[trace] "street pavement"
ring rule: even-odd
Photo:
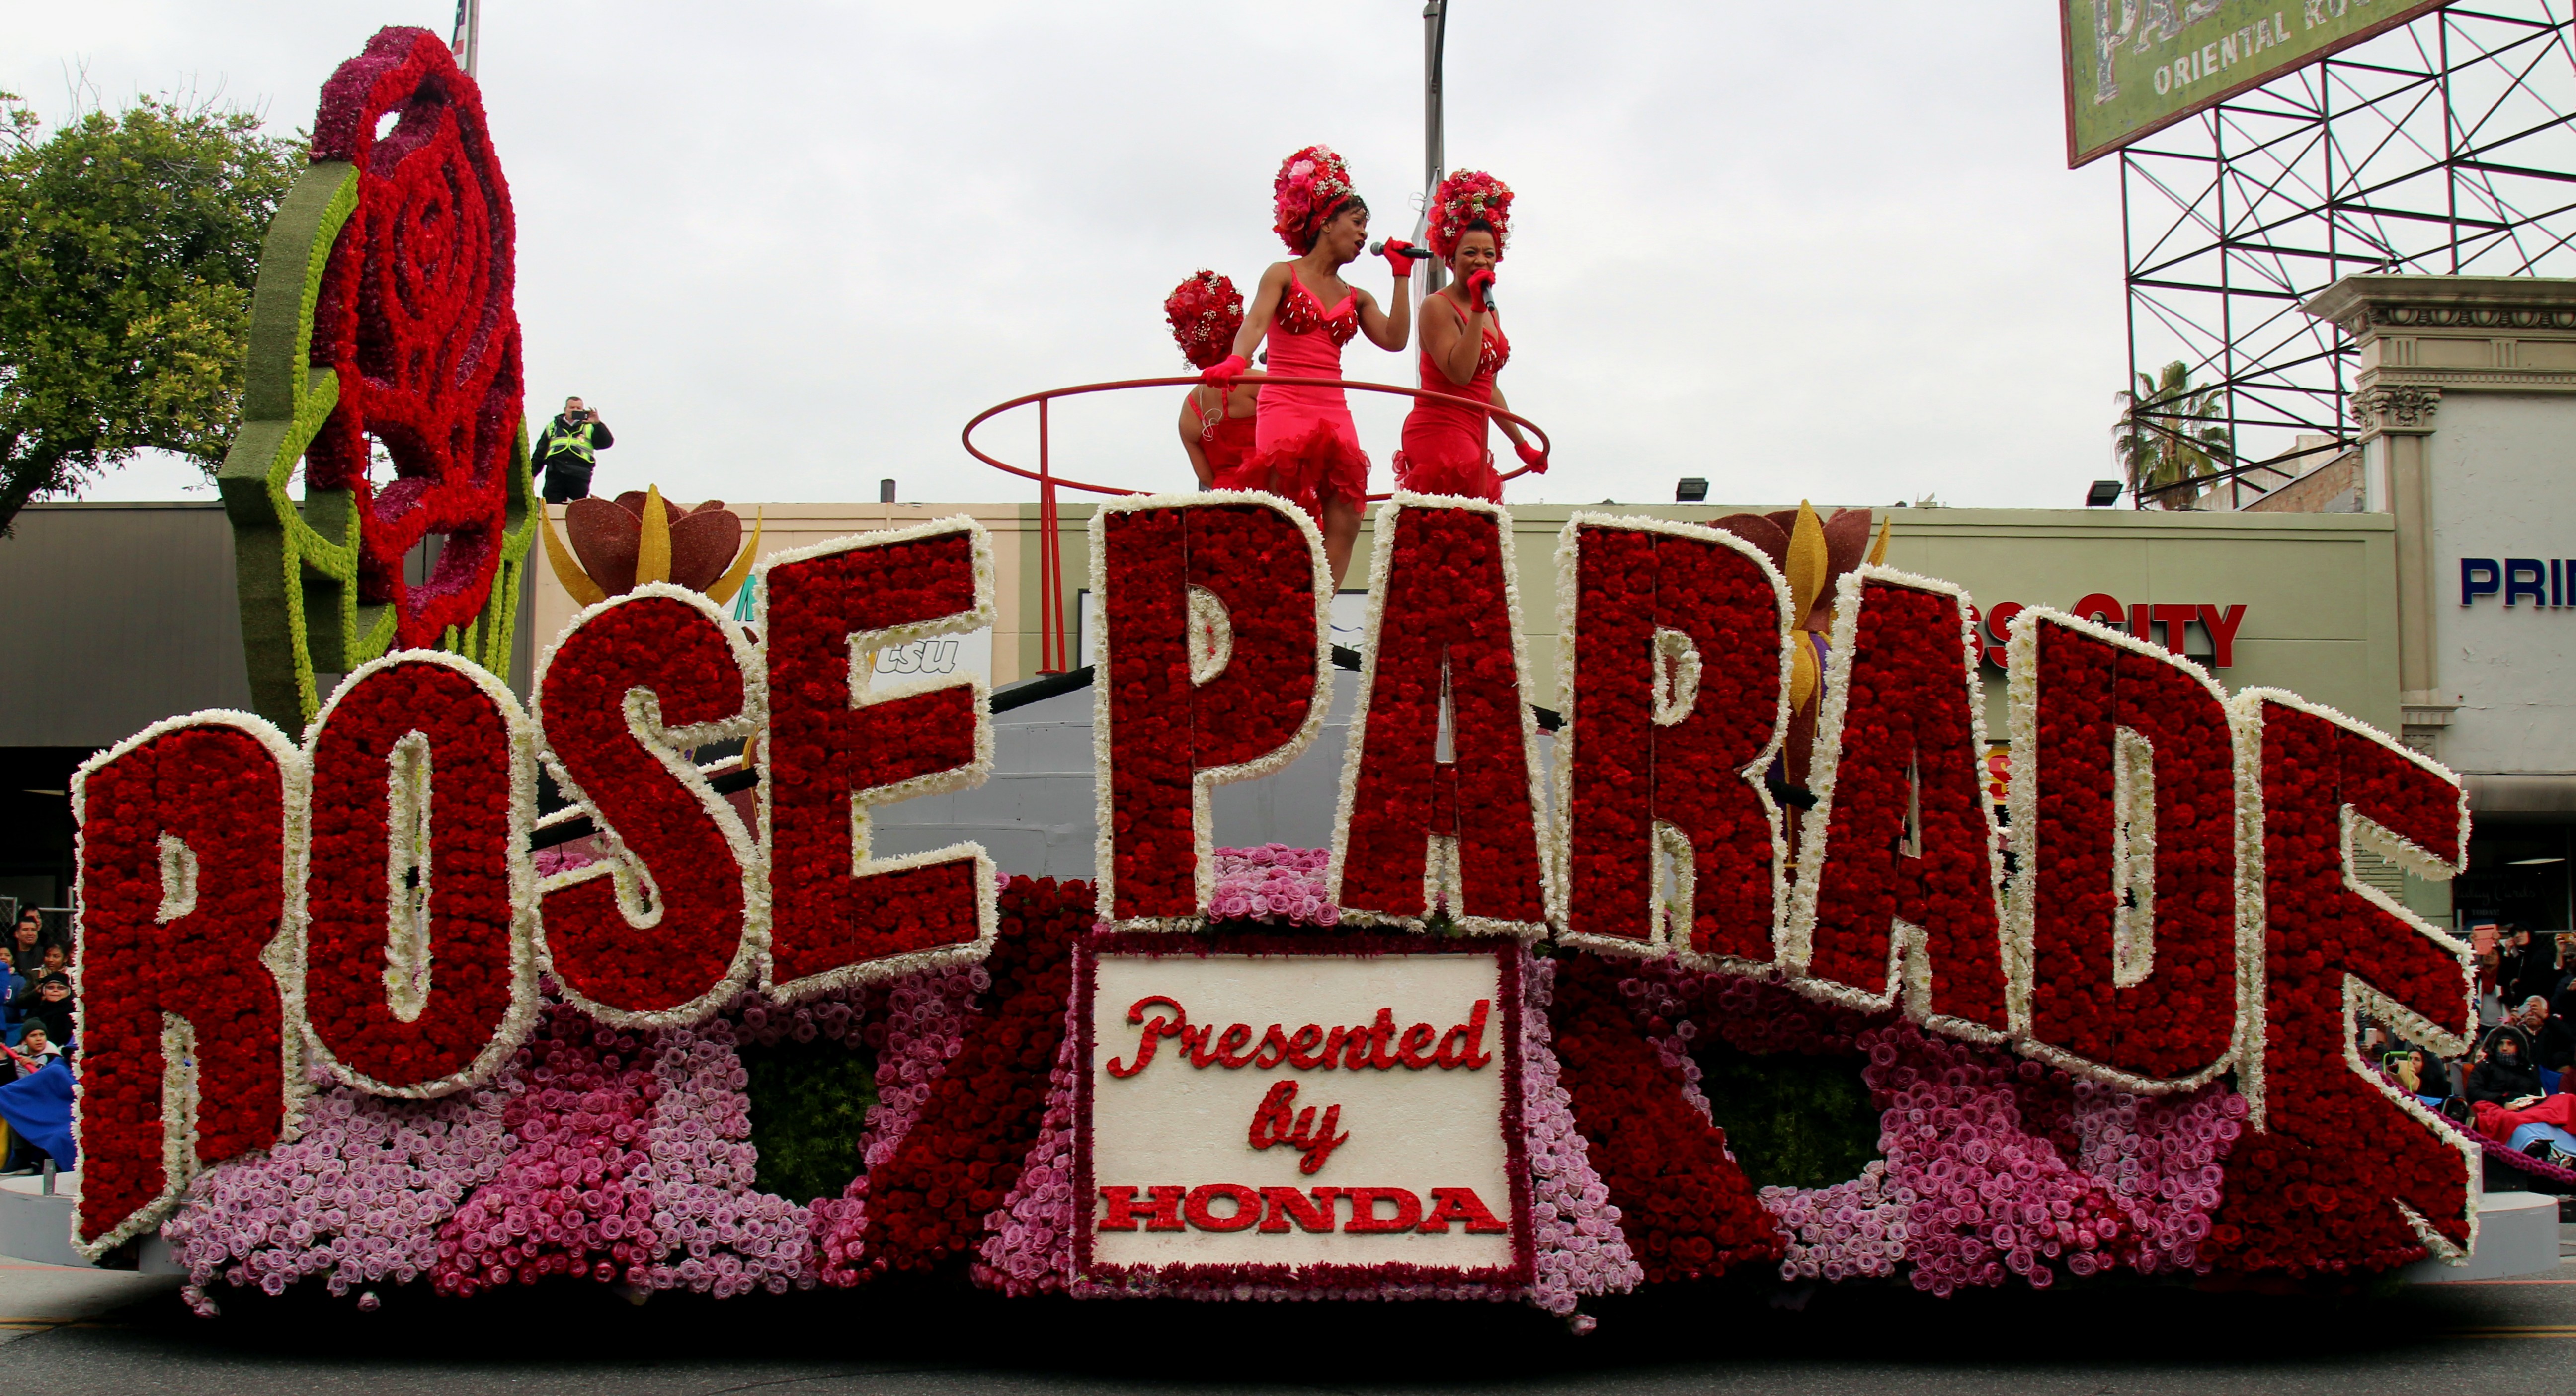
[[[200,1320],[178,1303],[176,1279],[0,1262],[0,1393],[363,1393],[374,1396],[475,1396],[481,1393],[721,1393],[1113,1393],[1177,1391],[1510,1392],[1659,1396],[1665,1392],[2182,1393],[2366,1396],[2565,1389],[2576,1382],[2576,1265],[2537,1279],[2406,1288],[2386,1297],[2314,1298],[2202,1293],[2143,1282],[1930,1298],[1896,1286],[1819,1289],[1791,1309],[1748,1285],[1671,1288],[1586,1306],[1600,1327],[1578,1338],[1562,1322],[1514,1305],[1193,1304],[1002,1300],[949,1281],[887,1281],[858,1290],[716,1301],[667,1294],[633,1306],[603,1287],[561,1283],[463,1302],[392,1290],[373,1314],[323,1295],[222,1296],[222,1314]]]

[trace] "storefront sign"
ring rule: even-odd
[[[2140,640],[2159,644],[2175,654],[2185,654],[2186,627],[2197,623],[2212,645],[2207,659],[2211,668],[2232,668],[2236,637],[2248,607],[2241,603],[2125,603],[2106,593],[2086,594],[2068,613],[2119,629]],[[2027,607],[2019,601],[2002,601],[1985,610],[1980,620],[1984,664],[1999,669],[2007,667],[2006,648],[2011,620]]]
[[[2472,606],[2479,597],[2500,595],[2503,607],[2510,609],[2526,598],[2535,610],[2576,605],[2576,560],[2521,558],[2461,558],[2459,605]]]

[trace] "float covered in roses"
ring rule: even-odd
[[[1733,1275],[1780,1283],[1895,1281],[1930,1292],[2134,1276],[2339,1285],[2474,1245],[2477,1148],[2352,1054],[2356,1012],[2451,1052],[2473,1027],[2465,948],[2349,875],[2362,845],[2437,879],[2463,866],[2467,813],[2458,778],[2361,724],[2276,689],[2226,695],[2183,659],[2076,617],[2025,607],[2010,625],[2011,846],[1985,793],[1973,598],[1867,555],[1867,516],[1740,516],[1709,526],[1581,512],[1556,541],[1561,662],[1543,690],[1528,660],[1510,516],[1495,504],[1400,494],[1378,515],[1354,708],[1328,847],[1218,847],[1212,793],[1307,757],[1331,696],[1330,582],[1314,522],[1268,494],[1126,498],[1092,518],[1096,860],[1089,880],[1009,878],[976,843],[880,857],[873,812],[994,774],[993,698],[980,680],[888,683],[858,656],[994,622],[993,547],[973,520],[941,520],[756,559],[729,510],[669,510],[657,492],[597,510],[555,559],[597,593],[542,652],[527,705],[466,653],[387,647],[299,711],[174,716],[89,761],[79,775],[82,1036],[74,1245],[102,1259],[157,1231],[188,1271],[192,1303],[316,1282],[364,1307],[405,1283],[459,1296],[550,1282],[742,1296],[927,1272],[1018,1296],[1499,1300],[1575,1317],[1587,1297]],[[396,62],[470,114],[470,82],[407,39],[378,41],[360,77]],[[594,830],[577,844],[538,831],[540,769]],[[467,612],[440,592],[404,604],[402,645]],[[1782,1108],[1826,1124],[1783,1144]],[[717,604],[752,577],[749,623]]]

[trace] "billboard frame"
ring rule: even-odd
[[[2208,490],[2236,509],[2355,447],[2360,431],[2351,404],[2357,349],[2341,328],[2299,309],[2333,282],[2352,273],[2576,277],[2576,61],[2576,0],[2495,0],[2437,7],[2367,48],[2327,55],[2119,150],[2130,383],[2155,366],[2180,359],[2197,395],[2215,389],[2217,406],[2152,403],[2137,423],[2141,437],[2209,444],[2206,428],[2223,428],[2212,473],[2156,486],[2129,480],[2137,506],[2191,507]]]
[[[2395,9],[2389,17],[2267,69],[2087,151],[2079,147],[2076,126],[2076,75],[2069,0],[2057,0],[2061,32],[2061,69],[2064,125],[2070,170],[2080,168],[2182,121],[2300,69],[2455,3],[2451,0],[2418,0]]]

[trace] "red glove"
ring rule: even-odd
[[[1395,279],[1408,279],[1413,271],[1413,259],[1403,254],[1413,246],[1409,243],[1401,240],[1389,239],[1382,244],[1381,254],[1390,264]]]
[[[1200,376],[1202,382],[1222,386],[1229,383],[1250,367],[1249,361],[1241,355],[1229,355],[1226,359],[1204,370]]]
[[[1524,440],[1514,442],[1514,449],[1519,458],[1533,474],[1544,474],[1548,470],[1546,453]]]
[[[1495,283],[1495,272],[1491,269],[1484,269],[1471,274],[1466,278],[1465,285],[1471,308],[1477,314],[1486,314],[1489,309],[1486,299],[1486,290]]]

